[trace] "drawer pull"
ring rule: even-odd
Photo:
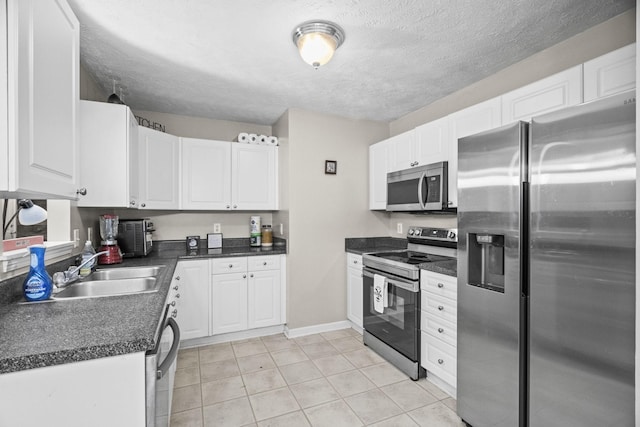
[[[179,288],[177,285],[176,286],[175,285],[173,289],[177,291]]]
[[[181,280],[180,276],[176,276],[175,280],[177,281]]]
[[[247,277],[245,273],[243,276],[243,278],[246,278]]]
[[[171,314],[171,315],[173,318],[177,317],[177,309],[174,309]]]
[[[438,332],[441,333],[445,332],[444,331],[444,329],[442,328],[438,328]]]
[[[444,360],[442,359],[438,359],[438,363],[441,364],[445,363],[444,362]]]
[[[444,284],[443,283],[439,283],[437,284],[438,288],[443,288],[444,286]]]
[[[229,264],[228,268],[229,266],[229,268],[233,268],[233,264]]]
[[[180,298],[180,294],[179,293],[175,295],[175,298]]]
[[[175,307],[176,305],[176,301],[172,301],[171,303],[172,304],[170,305]]]
[[[265,262],[267,261],[263,262],[263,266],[267,266],[267,262]]]
[[[439,311],[443,311],[444,310],[444,306],[440,305],[439,304],[438,309]]]

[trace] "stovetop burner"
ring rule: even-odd
[[[428,262],[432,262],[450,259],[450,257],[436,255],[406,250],[408,251],[388,252],[382,252],[370,254],[373,256],[390,260],[392,261],[405,263],[411,265],[417,265]]]

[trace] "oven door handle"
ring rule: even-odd
[[[180,338],[180,331],[178,326],[174,319],[169,317],[166,324],[167,327],[171,327],[173,334],[173,341],[172,346],[166,357],[162,363],[161,363],[156,372],[156,377],[159,381],[167,372],[171,365],[174,361],[176,359],[179,348]]]
[[[380,275],[384,276],[389,286],[393,286],[415,293],[419,292],[419,281],[411,282],[407,282],[395,279],[391,279],[383,274]],[[363,275],[367,277],[373,278],[375,274],[365,268],[363,271]]]

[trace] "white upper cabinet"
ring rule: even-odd
[[[76,197],[78,186],[78,122],[79,84],[79,23],[66,1],[9,0],[0,4],[0,105],[0,125],[4,130],[0,136],[0,151],[7,153],[1,164],[0,181],[0,195],[7,197],[23,196],[72,199]]]
[[[78,207],[126,207],[137,208],[138,192],[138,125],[130,109],[125,105],[88,101],[82,100],[80,106],[80,185],[86,189],[86,194],[79,196]]]
[[[180,204],[180,181],[179,170],[180,164],[179,137],[143,127],[139,127],[139,166],[140,194],[139,209],[178,209]]]
[[[181,138],[182,176],[182,209],[207,210],[221,210],[230,209],[231,203],[231,143],[224,141],[219,141],[188,138]]]
[[[374,144],[369,147],[369,209],[374,210],[385,210],[387,201],[387,173],[390,172],[392,160],[390,151],[391,143],[387,140]]]
[[[236,143],[231,143],[232,147],[231,210],[278,210],[278,182],[277,178],[278,170],[278,147]]]
[[[458,139],[464,137],[495,128],[501,125],[501,99],[498,97],[480,103],[459,111],[448,116],[449,120],[449,137],[450,141],[448,171],[448,183],[449,207],[457,207],[458,203],[457,194],[458,149]]]
[[[635,55],[636,44],[634,43],[589,61],[584,64],[584,101],[586,102],[635,88],[636,66]]]
[[[389,172],[407,169],[418,165],[415,142],[416,142],[415,128],[411,130],[385,140],[389,146],[390,161],[391,160]]]
[[[502,123],[507,124],[518,120],[529,121],[532,117],[582,103],[582,64],[538,81],[508,93],[502,96]]]
[[[421,165],[425,165],[449,160],[451,153],[451,146],[449,136],[449,118],[446,117],[427,123],[416,128],[416,152],[418,160]]]

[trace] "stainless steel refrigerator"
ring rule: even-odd
[[[634,426],[635,282],[635,196],[636,174],[635,137],[635,91],[540,116],[527,123],[520,122],[459,140],[458,203],[458,321],[457,412],[464,421],[475,427]]]

